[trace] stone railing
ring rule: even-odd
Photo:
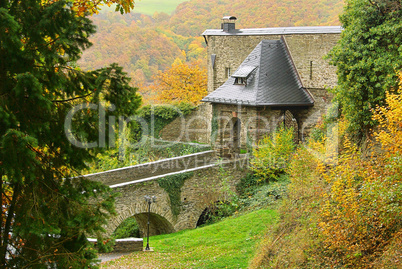
[[[147,163],[111,170],[104,172],[96,173],[83,176],[90,180],[99,181],[109,186],[113,186],[127,182],[134,182],[143,179],[167,174],[199,167],[204,167],[216,163],[217,160],[215,151],[212,150],[178,157],[165,159],[153,162]]]
[[[115,240],[115,244],[113,248],[113,252],[124,252],[126,253],[136,251],[142,251],[143,249],[143,239],[141,238],[125,238],[123,239],[117,239]],[[92,238],[88,238],[88,241],[95,244],[97,240]]]

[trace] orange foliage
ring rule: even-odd
[[[340,25],[338,17],[343,8],[343,0],[302,0],[298,1],[286,0],[256,0],[252,1],[246,0],[238,0],[234,1],[226,0],[191,0],[193,1],[184,2],[179,5],[169,21],[170,26],[176,34],[197,36],[206,29],[214,28],[215,29],[219,27],[221,18],[225,15],[232,15],[238,18],[235,28],[285,27],[294,26]]]
[[[179,60],[176,60],[169,69],[164,72],[159,72],[159,74],[155,76],[155,82],[153,86],[151,86],[153,92],[156,92],[160,101],[164,103],[176,104],[182,102],[190,103],[195,105],[199,104],[201,99],[207,95],[207,72],[205,68],[200,68],[197,62],[190,64],[183,63]]]
[[[382,147],[384,151],[385,157],[391,157],[396,155],[402,152],[402,88],[402,84],[400,81],[400,88],[398,94],[392,94],[388,92],[386,95],[387,106],[378,108],[374,115],[374,119],[378,121],[379,125],[379,131],[376,132],[375,135],[381,143]],[[399,79],[402,81],[402,72]]]
[[[4,189],[2,195],[1,193],[2,203],[2,215],[1,215],[3,219],[1,223],[4,225],[6,220],[6,218],[5,220],[7,214],[6,213],[11,202],[12,196],[12,192],[11,188],[7,185],[4,185],[3,187]],[[2,228],[4,228],[3,226]]]
[[[77,12],[78,15],[81,16],[89,15],[98,14],[100,9],[101,9],[101,6],[106,5],[110,7],[113,4],[117,4],[118,8],[118,10],[122,13],[129,13],[134,7],[134,0],[73,0],[73,5],[72,9]],[[44,4],[51,4],[58,1],[59,0],[42,0],[43,5]]]

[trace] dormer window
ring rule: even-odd
[[[237,85],[243,85],[247,86],[247,78],[237,77],[236,76],[234,84]]]
[[[247,86],[247,82],[248,78],[253,74],[253,72],[258,68],[254,66],[249,66],[243,65],[245,66],[240,66],[232,76],[233,78],[234,76],[235,80],[234,84],[237,85],[243,85]]]

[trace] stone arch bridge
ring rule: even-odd
[[[239,182],[240,178],[246,174],[248,165],[248,158],[244,157],[236,160],[223,160],[216,157],[215,151],[208,151],[199,153],[152,162],[84,176],[88,179],[102,182],[121,194],[116,199],[116,206],[117,216],[110,219],[106,229],[106,236],[111,235],[116,228],[128,217],[134,216],[140,228],[140,236],[144,238],[146,234],[148,211],[148,205],[144,199],[144,195],[155,195],[157,199],[156,203],[151,203],[150,226],[150,235],[164,234],[186,229],[191,229],[195,228],[200,217],[204,210],[214,202],[226,200],[229,193],[235,191],[235,185]],[[159,185],[158,179],[184,173],[191,173],[180,188],[179,203],[172,205],[169,193]]]

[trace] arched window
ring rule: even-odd
[[[278,123],[285,127],[286,128],[293,128],[294,136],[294,141],[297,143],[299,139],[299,135],[298,124],[297,120],[289,110],[285,110],[283,111],[282,122]]]

